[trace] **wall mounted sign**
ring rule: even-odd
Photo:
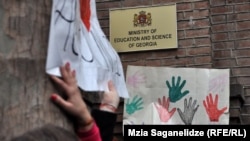
[[[124,9],[110,9],[110,42],[117,52],[121,52],[142,51],[147,50],[166,49],[177,48],[177,25],[176,8],[176,4],[172,5],[155,6],[147,7],[140,7]]]

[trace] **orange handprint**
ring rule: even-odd
[[[227,107],[225,107],[220,110],[217,108],[218,104],[218,94],[216,94],[215,99],[215,101],[213,101],[212,95],[210,92],[209,96],[206,96],[206,100],[207,101],[203,100],[203,104],[209,117],[210,121],[218,122],[219,121],[219,117],[227,110]]]

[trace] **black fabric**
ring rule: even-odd
[[[114,128],[116,123],[117,115],[118,114],[114,113],[98,110],[100,109],[93,109],[92,111],[92,115],[96,122],[96,123],[100,130],[102,141],[112,141],[113,137]]]

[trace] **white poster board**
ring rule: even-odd
[[[52,75],[61,76],[59,69],[65,62],[69,62],[72,68],[76,70],[76,75],[78,84],[80,88],[86,91],[108,91],[108,81],[112,80],[120,96],[126,98],[128,97],[128,94],[125,82],[122,65],[119,57],[117,53],[113,48],[100,27],[96,12],[96,4],[95,0],[53,0],[51,15],[51,20],[50,27],[48,51],[47,56],[46,69],[46,73]]]
[[[200,124],[229,124],[229,69],[213,69],[191,68],[181,68],[159,67],[131,66],[127,67],[126,82],[130,97],[124,100],[124,112],[123,123],[124,125],[129,124],[181,124],[189,125]]]

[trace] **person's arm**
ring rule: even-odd
[[[116,122],[117,116],[116,112],[119,102],[120,101],[119,96],[111,80],[108,83],[109,91],[105,92],[101,97],[102,97],[101,103],[99,109],[96,109],[92,110],[92,115],[94,118],[100,130],[102,140],[105,141],[112,141],[113,139],[113,135],[114,129]]]
[[[63,78],[59,78],[55,76],[51,76],[52,80],[54,80],[58,85],[62,87],[66,94],[66,99],[63,99],[60,95],[56,94],[52,94],[51,96],[51,100],[58,105],[69,114],[73,116],[75,119],[76,127],[77,127],[76,131],[77,135],[82,139],[80,140],[89,141],[101,141],[101,137],[100,135],[99,128],[96,124],[94,118],[93,118],[81,96],[81,94],[77,84],[76,75],[75,71],[74,70],[72,71],[68,62],[64,66],[60,67],[60,71]]]
[[[76,133],[80,140],[81,141],[102,141],[100,134],[99,128],[95,122],[93,122],[92,127],[87,130],[83,129],[82,131],[79,127],[76,131]]]

